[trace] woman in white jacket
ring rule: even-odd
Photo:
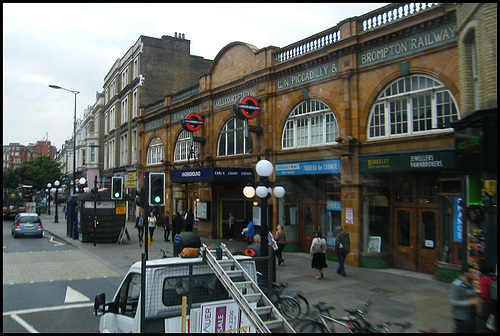
[[[312,268],[316,269],[316,274],[315,279],[320,279],[324,277],[323,270],[321,269],[328,267],[325,256],[327,245],[326,240],[322,236],[321,231],[317,231],[316,236],[313,240],[311,245],[310,252],[310,256],[312,256],[312,260],[311,264]]]

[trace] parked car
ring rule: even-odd
[[[12,235],[16,238],[19,236],[36,236],[42,239],[43,235],[43,228],[41,219],[37,213],[19,213],[15,218],[13,223],[12,230]]]

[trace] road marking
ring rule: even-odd
[[[52,311],[81,308],[89,307],[93,307],[95,303],[89,302],[85,303],[83,303],[64,305],[60,306],[46,307],[29,309],[25,309],[7,312],[3,312],[3,316],[14,315],[18,315],[34,313]]]
[[[50,242],[54,244],[54,246],[63,246],[66,244],[59,242],[53,241],[54,237],[52,235],[50,238]]]
[[[81,293],[75,290],[68,286],[67,287],[64,303],[77,302],[86,302],[90,301],[90,299]]]
[[[9,316],[24,328],[30,333],[39,333],[37,330],[16,314],[11,314],[11,316]]]

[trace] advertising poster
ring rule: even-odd
[[[354,215],[353,208],[346,208],[345,219],[345,223],[348,224],[354,224]]]

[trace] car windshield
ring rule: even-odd
[[[36,216],[21,216],[19,220],[20,223],[29,223],[27,222],[34,223],[38,223],[39,221],[38,217]]]

